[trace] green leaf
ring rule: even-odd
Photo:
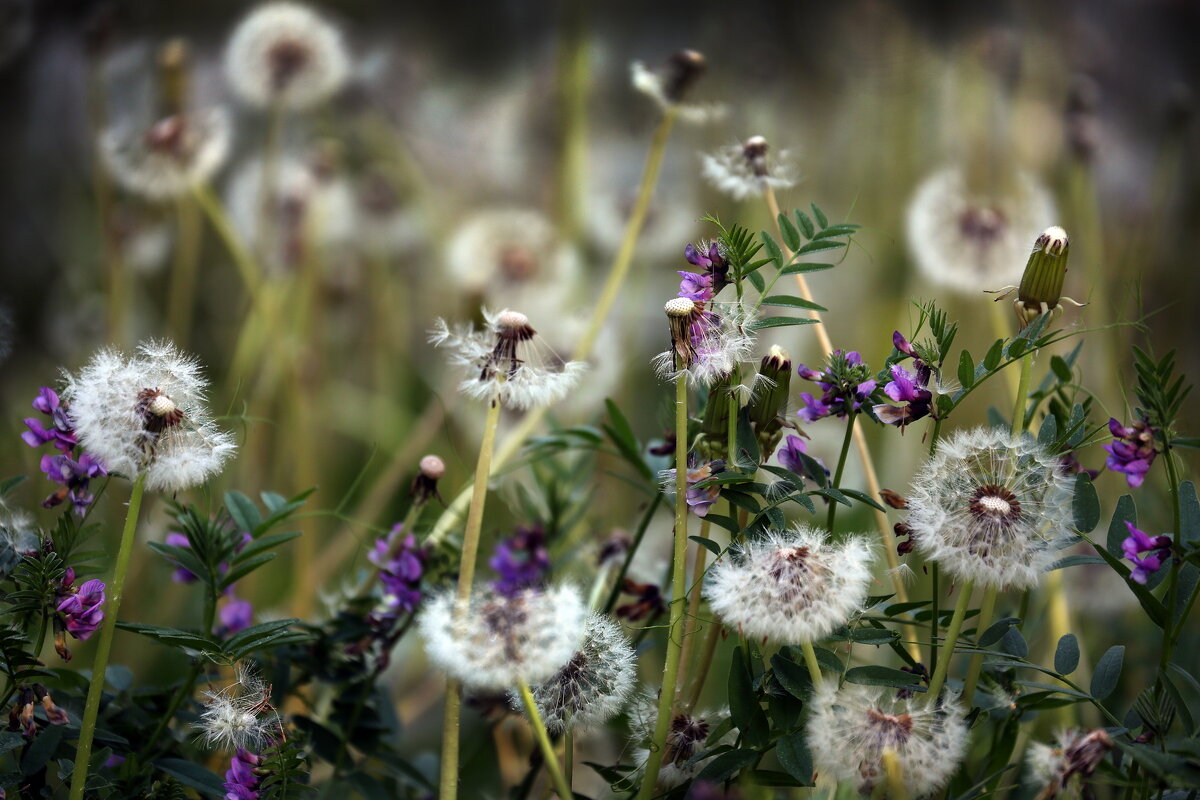
[[[219,652],[221,647],[209,637],[197,633],[169,627],[117,621],[116,626],[120,629],[146,636],[166,645],[179,648],[185,648],[199,652]]]
[[[222,577],[220,584],[221,589],[227,588],[259,567],[275,559],[279,555],[273,552],[264,552],[241,560]]]
[[[1137,512],[1132,495],[1127,494],[1120,496],[1111,519],[1107,535],[1106,545],[1107,551],[1119,560],[1123,555],[1122,543],[1129,535],[1126,522],[1137,525]]]
[[[806,668],[796,662],[777,653],[771,657],[771,665],[776,679],[783,688],[794,697],[802,700],[807,698],[810,694],[812,689],[811,679]]]
[[[26,744],[26,740],[21,734],[7,731],[0,731],[0,754],[6,753],[19,748]]]
[[[1095,529],[1100,520],[1101,514],[1101,507],[1096,490],[1089,476],[1085,473],[1079,473],[1075,480],[1073,500],[1073,522],[1075,529],[1086,534]]]
[[[691,536],[687,537],[714,554],[719,556],[721,552],[721,547],[715,542],[708,538],[693,535]]]
[[[1069,675],[1077,668],[1080,657],[1080,652],[1076,636],[1068,632],[1059,639],[1054,656],[1054,665],[1055,671],[1062,675]]]
[[[1041,424],[1037,438],[1038,442],[1045,447],[1049,447],[1054,444],[1057,437],[1057,418],[1052,414],[1047,414]]]
[[[61,741],[67,729],[62,726],[53,725],[43,729],[33,740],[21,758],[20,763],[21,772],[25,775],[30,775],[39,771],[47,765]]]
[[[624,458],[647,480],[653,480],[654,474],[643,458],[638,442],[627,419],[620,409],[610,398],[606,398],[605,404],[609,419],[609,423],[602,426]]]
[[[799,226],[803,231],[806,238],[812,238],[816,230],[811,218],[803,211],[798,209],[793,213]]]
[[[867,665],[852,668],[846,671],[845,680],[850,683],[875,686],[883,686],[920,691],[924,691],[924,687],[920,686],[916,675],[895,668],[878,665]]]
[[[797,297],[786,295],[774,295],[763,298],[761,305],[799,308],[820,311],[827,311],[828,309],[816,303]]]
[[[877,510],[886,512],[886,510],[882,505],[869,495],[859,490],[847,488],[843,488],[839,491],[844,494],[872,507]]]
[[[241,531],[252,533],[257,529],[262,522],[262,518],[257,508],[252,500],[241,493],[236,491],[228,491],[225,496],[225,505],[235,523]]]
[[[744,741],[752,747],[759,747],[766,744],[766,737],[769,732],[769,724],[753,686],[753,680],[743,647],[739,646],[734,649],[728,675],[728,699],[731,717],[735,725],[741,732]]]
[[[775,752],[780,764],[789,775],[806,785],[811,785],[813,769],[811,754],[807,746],[804,734],[800,732],[786,734],[778,740]]]
[[[820,495],[847,506],[851,505],[850,501],[843,492],[832,487],[828,487],[808,492],[812,494]]]
[[[1196,484],[1191,481],[1184,481],[1179,486],[1180,521],[1181,525],[1180,534],[1180,541],[1185,545],[1200,545],[1200,500],[1197,496]]]
[[[1111,554],[1105,548],[1095,547],[1095,552],[1126,581],[1126,584],[1137,597],[1143,609],[1154,624],[1161,628],[1165,626],[1167,615],[1165,607],[1146,587],[1130,579],[1131,571],[1118,557]]]
[[[983,361],[983,365],[988,372],[995,370],[1000,363],[1003,357],[1004,339],[996,339],[985,355]]]
[[[1028,348],[1029,343],[1027,339],[1021,338],[1016,338],[1010,342],[1006,349],[1007,358],[1014,359],[1019,358]]]
[[[748,273],[746,277],[758,292],[761,293],[766,290],[766,284],[764,279],[759,271],[753,271]]]
[[[23,482],[27,477],[23,475],[18,475],[0,481],[0,497],[7,495],[10,491]]]
[[[1117,687],[1122,670],[1125,647],[1120,644],[1109,648],[1098,661],[1094,670],[1090,688],[1091,695],[1098,699],[1103,699],[1109,696]]]
[[[1029,649],[1026,641],[1018,628],[1014,627],[1009,627],[1000,639],[1000,646],[1003,651],[1015,657],[1025,659],[1028,655]]]
[[[823,229],[828,227],[828,220],[826,216],[818,206],[814,203],[810,203],[810,207],[819,226]]]
[[[760,752],[750,749],[736,749],[721,754],[710,760],[696,776],[697,781],[721,782],[729,779],[741,770],[755,763],[760,757]]]
[[[816,272],[834,268],[835,265],[831,263],[811,262],[798,262],[789,265],[782,269],[780,275],[787,275]]]
[[[862,228],[860,225],[849,223],[843,224],[835,224],[826,227],[811,238],[818,239],[852,235]]]
[[[1050,360],[1050,366],[1052,371],[1059,381],[1064,384],[1070,384],[1073,377],[1071,369],[1060,355],[1053,355]]]
[[[876,645],[881,645],[888,644],[899,639],[899,634],[895,631],[884,629],[871,627],[869,628],[856,628],[850,631],[850,639],[856,643]]]
[[[1021,622],[1020,618],[1008,617],[999,620],[990,625],[979,638],[977,643],[979,647],[985,648],[990,646],[1001,640],[1009,629],[1015,624]]]
[[[962,384],[963,388],[968,388],[974,383],[974,362],[973,358],[968,350],[964,349],[960,354],[959,364],[957,371],[958,380]]]
[[[778,215],[778,221],[782,237],[788,248],[794,252],[800,247],[801,241],[800,235],[794,224],[782,213]]]
[[[223,799],[225,795],[224,781],[215,774],[198,764],[187,760],[176,758],[164,758],[153,762],[155,767],[174,778],[181,783],[202,793]]]
[[[796,256],[806,255],[814,253],[838,249],[846,247],[845,242],[822,239],[817,239],[806,244],[796,250]]]
[[[263,551],[269,550],[300,536],[301,532],[296,531],[284,533],[262,536],[248,543],[234,558],[234,564],[239,563]]]
[[[761,231],[759,235],[767,254],[774,263],[776,269],[782,269],[786,261],[778,244],[772,236],[767,231]]]
[[[794,326],[813,324],[818,321],[808,318],[799,318],[780,316],[766,317],[754,320],[747,326],[751,330],[760,330],[779,327]]]

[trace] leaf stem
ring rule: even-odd
[[[135,479],[132,488],[112,579],[107,587],[108,600],[98,639],[92,670],[92,674],[77,743],[70,789],[70,800],[82,800],[88,775],[95,731],[105,683],[105,677],[126,577],[131,559],[135,536],[145,486],[146,474],[143,470]]]

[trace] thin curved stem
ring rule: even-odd
[[[112,579],[106,588],[108,599],[93,661],[92,674],[77,743],[70,792],[70,800],[82,800],[88,775],[96,725],[105,683],[105,677],[126,577],[131,558],[147,473],[142,472],[134,479]]]
[[[529,686],[525,679],[520,679],[518,686],[519,692],[537,741],[542,752],[545,766],[554,786],[560,797],[566,800],[571,800],[573,795],[565,776],[558,763],[557,757]]]
[[[851,410],[847,418],[847,427],[844,437],[838,461],[831,485],[832,489],[839,489],[842,478],[855,425],[857,414]],[[826,528],[832,535],[836,513],[839,503],[834,500],[830,499]]]
[[[984,591],[976,627],[977,632],[976,639],[983,634],[993,621],[998,591],[995,587],[987,586]],[[963,696],[964,701],[970,706],[980,676],[982,665],[982,654],[971,654],[965,680]]]
[[[955,647],[961,631],[974,587],[972,581],[967,581],[961,586],[959,598],[949,625],[940,656],[929,687],[928,695],[935,703],[944,685]]]

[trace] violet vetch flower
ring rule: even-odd
[[[165,538],[165,544],[176,547],[187,548],[191,547],[190,541],[185,534],[178,532],[168,532]],[[172,575],[172,581],[178,583],[185,584],[189,584],[197,580],[197,576],[193,573],[185,568],[177,565]]]
[[[384,588],[384,604],[387,612],[382,615],[393,619],[401,613],[409,613],[415,610],[421,600],[420,583],[424,572],[427,555],[426,551],[417,546],[415,538],[410,534],[404,535],[403,524],[396,524],[387,538],[376,540],[374,548],[367,558],[380,569],[380,581]]]
[[[56,609],[63,614],[63,620],[66,630],[75,638],[82,641],[86,640],[97,630],[104,618],[105,584],[97,579],[88,580],[76,588],[72,586],[75,576],[73,569],[68,569],[60,593],[62,599]]]
[[[542,586],[551,566],[546,544],[545,534],[541,527],[535,526],[519,527],[515,535],[498,543],[489,564],[499,577],[492,584],[498,593],[511,597],[525,589]]]
[[[800,394],[804,407],[796,412],[804,420],[811,423],[828,416],[844,417],[852,411],[857,413],[875,391],[877,383],[870,375],[870,371],[857,351],[846,352],[839,350],[833,352],[824,370],[819,371],[802,364],[798,366],[797,373],[800,377],[818,384],[824,393],[818,399],[811,393]]]
[[[873,407],[875,414],[882,422],[903,428],[908,424],[931,414],[933,395],[927,387],[935,371],[922,359],[915,348],[898,330],[893,333],[893,344],[902,355],[913,359],[913,373],[898,363],[889,367],[893,379],[883,387],[885,394],[892,400],[903,405],[878,404]]]
[[[728,276],[729,265],[727,259],[721,254],[718,243],[714,241],[709,241],[706,249],[703,242],[699,248],[690,243],[686,245],[684,252],[685,259],[693,265],[701,268],[705,271],[702,277],[707,278],[707,282],[714,295],[718,293],[729,283]],[[693,299],[712,299],[708,298],[690,298]]]
[[[1149,575],[1159,570],[1171,554],[1171,540],[1169,536],[1163,535],[1151,537],[1136,527],[1130,522],[1126,521],[1126,525],[1130,535],[1124,540],[1122,546],[1124,557],[1135,565],[1130,578],[1140,584],[1146,584]],[[1150,553],[1143,557],[1141,553]]]
[[[1155,431],[1146,419],[1140,419],[1130,427],[1124,427],[1116,418],[1110,418],[1109,429],[1114,438],[1113,442],[1102,447],[1110,453],[1105,465],[1110,469],[1125,474],[1129,486],[1135,487],[1141,486],[1150,467],[1157,455],[1155,444]]]
[[[219,625],[216,633],[222,636],[228,636],[249,628],[253,623],[254,608],[249,601],[236,597],[230,590],[227,595],[227,602],[218,610]]]
[[[686,494],[686,502],[691,512],[702,519],[707,514],[710,507],[718,501],[720,494],[720,486],[713,485],[697,488],[693,488],[695,484],[702,482],[725,470],[725,462],[718,459],[697,467],[689,467],[686,479],[688,487]],[[674,489],[675,483],[676,469],[670,469],[660,473],[664,485],[669,489]]]
[[[77,454],[78,440],[64,406],[56,392],[43,386],[32,403],[34,409],[51,417],[52,426],[46,427],[36,417],[23,420],[28,430],[20,435],[29,446],[36,448],[49,443],[60,453],[43,455],[39,468],[52,481],[61,485],[60,489],[45,498],[42,503],[43,508],[53,508],[70,499],[78,516],[83,516],[95,498],[88,490],[90,479],[107,475],[105,467],[94,455],[85,452]]]
[[[260,794],[258,790],[260,778],[255,769],[261,761],[261,757],[243,748],[239,748],[231,760],[230,767],[226,772],[224,786],[226,800],[258,800]]]
[[[49,443],[64,453],[69,453],[78,443],[57,393],[48,387],[42,387],[31,405],[34,409],[51,417],[52,427],[46,429],[37,418],[28,418],[24,421],[29,430],[22,434],[22,439],[31,447],[37,447]]]

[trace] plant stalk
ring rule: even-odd
[[[959,598],[949,625],[940,656],[929,687],[928,695],[936,702],[944,685],[949,667],[957,641],[959,637],[974,588],[972,581],[967,581],[961,586]]]
[[[562,770],[559,765],[556,753],[551,742],[528,683],[522,678],[518,685],[519,692],[537,741],[542,752],[545,766],[557,793],[565,800],[571,800],[573,794]]]
[[[998,590],[992,586],[987,586],[984,591],[977,623],[977,640],[992,623],[994,616]],[[972,699],[980,676],[982,665],[982,654],[972,654],[970,657],[964,687],[963,698],[969,707],[973,703]]]

